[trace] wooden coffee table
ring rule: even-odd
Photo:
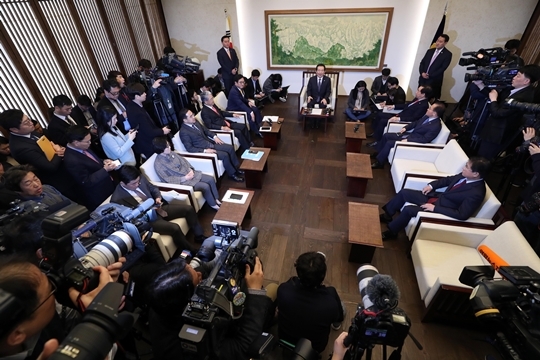
[[[371,263],[376,248],[384,248],[382,239],[380,222],[379,217],[379,208],[377,205],[349,202],[349,238],[348,242],[352,244],[348,262],[360,263]]]
[[[311,113],[312,109],[310,108],[302,108],[301,113],[302,120],[303,124],[303,130],[305,130],[306,120],[306,118],[312,118],[318,121],[319,119],[324,120],[324,132],[326,132],[327,126],[327,124],[332,112],[332,108],[327,114],[324,110],[327,110],[323,108],[323,113],[320,115],[315,115]]]
[[[265,148],[269,148],[273,150],[277,150],[277,145],[278,141],[281,137],[281,124],[284,120],[284,118],[280,118],[278,119],[279,123],[273,121],[272,126],[270,131],[262,131],[263,136],[264,146]]]
[[[360,122],[346,122],[345,134],[346,144],[346,152],[357,153],[361,152],[362,141],[366,139],[366,135],[365,124]],[[354,130],[358,125],[356,133]]]
[[[265,148],[251,147],[250,150],[257,151],[262,151],[265,153],[259,161],[254,161],[246,159],[243,159],[242,163],[239,169],[245,171],[245,183],[247,188],[251,188],[262,189],[262,181],[263,173],[268,171],[267,161],[269,154],[271,150],[269,148]]]
[[[232,222],[241,225],[245,218],[251,219],[251,211],[250,204],[252,200],[254,195],[254,191],[245,189],[230,188],[229,190],[239,192],[249,193],[248,197],[245,203],[241,204],[230,202],[223,200],[219,210],[214,216],[214,220],[219,220]]]
[[[368,179],[373,179],[370,157],[368,154],[348,153],[346,154],[347,164],[346,174],[348,181],[347,196],[351,196],[363,198],[365,195]]]

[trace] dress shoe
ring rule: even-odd
[[[389,223],[393,220],[392,216],[391,216],[386,213],[382,213],[384,214],[380,214],[379,219],[380,217],[380,222],[385,223]]]
[[[284,97],[280,97],[279,100],[284,103],[288,100]]]
[[[250,142],[250,147],[251,147],[255,146],[254,142]]]
[[[382,169],[384,168],[384,164],[381,164],[381,163],[377,161],[371,165],[371,168],[374,169]]]
[[[243,175],[246,173],[242,170],[237,170],[236,176],[237,175]]]
[[[217,205],[209,206],[212,208],[217,211],[220,209],[220,206],[216,204]]]
[[[259,133],[257,133],[257,135],[259,138],[263,138],[263,133],[262,135],[259,131]]]
[[[374,159],[378,156],[378,152],[373,152],[375,153],[370,154],[370,158],[373,159]]]
[[[234,175],[233,176],[229,177],[233,180],[237,182],[244,182],[244,178],[240,176]]]
[[[370,133],[370,134],[365,135],[369,138],[373,137],[374,133]]]
[[[377,145],[377,141],[373,142],[371,142],[366,144],[367,147],[375,147]]]
[[[397,238],[397,234],[396,234],[389,230],[382,232],[382,241],[389,240]]]

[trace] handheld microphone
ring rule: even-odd
[[[354,127],[354,131],[355,133],[358,132],[360,125],[361,124],[358,124]]]
[[[510,266],[507,262],[496,253],[487,246],[483,244],[478,247],[478,250],[483,257],[489,262],[496,271],[499,271],[500,267],[505,266]]]
[[[382,310],[395,307],[398,303],[400,296],[400,292],[397,285],[390,275],[385,275],[377,274],[370,280],[367,286],[366,291],[369,298],[374,305],[377,309]]]

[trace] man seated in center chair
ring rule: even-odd
[[[445,111],[445,104],[438,102],[428,108],[425,115],[419,119],[403,127],[399,133],[385,133],[376,146],[377,151],[371,155],[372,158],[376,158],[376,162],[372,164],[372,169],[382,169],[386,161],[391,150],[397,141],[423,143],[428,143],[435,139],[441,130],[441,119]]]
[[[262,123],[262,114],[253,101],[248,99],[245,93],[244,89],[246,86],[246,82],[242,74],[236,74],[234,77],[234,84],[230,90],[228,96],[227,111],[241,111],[247,113],[251,129],[255,134],[261,138],[263,137],[259,130]]]
[[[472,157],[467,163],[460,174],[446,177],[431,182],[420,191],[408,189],[403,189],[389,202],[382,207],[384,213],[380,215],[381,222],[387,223],[388,230],[382,233],[382,239],[387,240],[396,238],[399,231],[405,228],[411,219],[417,215],[419,211],[427,211],[442,214],[460,220],[466,220],[476,212],[484,200],[486,192],[486,187],[483,179],[489,168],[490,162],[484,158],[478,157]],[[403,207],[408,202],[414,204],[404,207],[397,218],[393,220],[393,215]],[[443,193],[435,193],[435,189],[447,187]]]

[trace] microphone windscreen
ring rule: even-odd
[[[483,244],[478,247],[478,250],[483,257],[491,264],[496,271],[498,271],[501,266],[509,266],[509,264],[502,258],[496,253],[487,246]]]
[[[376,308],[380,310],[385,309],[392,306],[396,306],[398,301],[400,297],[400,292],[394,280],[388,275],[384,275],[378,274],[373,277],[367,285],[366,292],[372,302]]]

